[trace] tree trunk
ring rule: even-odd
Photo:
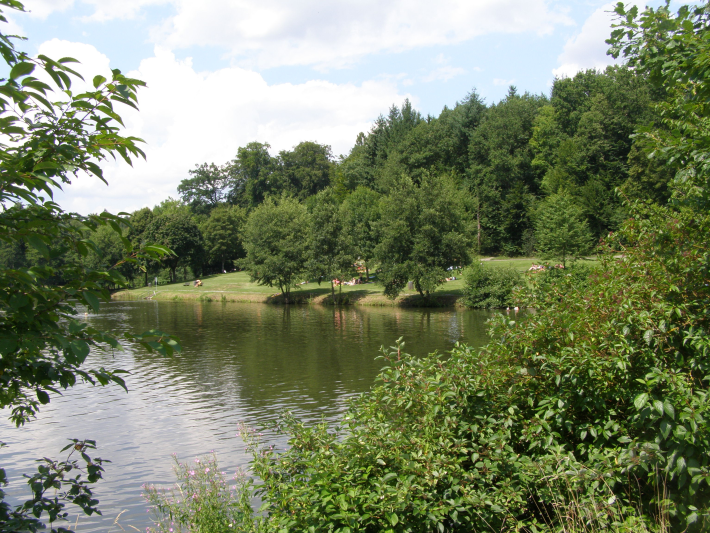
[[[481,250],[481,234],[480,213],[480,201],[477,207],[477,235],[478,253],[480,256]]]
[[[369,282],[369,267],[367,263],[368,262],[365,262],[366,274],[366,282]]]
[[[331,291],[333,304],[335,304],[335,299],[334,284],[332,278],[331,281]]]
[[[176,277],[176,267],[172,267],[170,268],[171,278],[171,283],[175,283]]]
[[[222,257],[222,261],[221,265],[222,263],[221,273],[224,273],[225,269],[224,268],[224,262],[225,264],[224,256]]]

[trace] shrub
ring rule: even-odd
[[[475,308],[496,308],[509,307],[513,305],[513,289],[524,280],[522,274],[512,267],[497,267],[485,265],[480,262],[475,262],[465,272],[464,304],[468,307]]]
[[[232,479],[236,483],[230,487],[225,477],[225,472],[221,472],[215,455],[195,460],[193,464],[181,463],[173,456],[175,463],[174,469],[178,483],[171,489],[160,489],[153,486],[146,486],[143,496],[150,505],[155,526],[148,529],[149,533],[176,533],[185,532],[198,533],[249,532],[256,531],[256,525],[250,503],[250,480],[241,471],[237,471]]]
[[[549,299],[575,298],[589,288],[592,275],[598,271],[598,265],[591,265],[587,263],[576,262],[564,268],[546,265],[544,269],[526,273],[527,283],[519,285],[514,293],[514,299],[524,306],[538,308]]]
[[[572,298],[555,290],[538,293],[539,311],[516,323],[501,315],[492,322],[493,342],[479,351],[458,345],[446,358],[435,353],[418,359],[404,355],[399,344],[387,357],[387,364],[371,392],[352,402],[338,429],[322,424],[311,427],[287,416],[278,428],[290,437],[290,448],[281,454],[252,441],[254,471],[264,482],[259,488],[273,529],[292,531],[481,531],[640,530],[703,531],[710,525],[710,434],[706,428],[709,416],[710,342],[708,337],[710,289],[709,215],[657,207],[639,211],[622,231],[623,241],[634,245],[622,250],[608,250],[601,258],[599,270]]]

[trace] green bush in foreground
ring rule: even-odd
[[[502,316],[493,322],[492,335],[497,340],[478,352],[460,345],[445,357],[435,353],[418,359],[403,354],[400,346],[387,355],[387,364],[372,391],[352,403],[338,430],[323,424],[309,427],[287,416],[279,428],[290,437],[289,448],[281,454],[252,442],[255,474],[264,482],[256,490],[265,502],[270,528],[276,531],[527,531],[598,530],[635,531],[669,526],[672,531],[700,531],[710,526],[710,450],[708,384],[710,377],[710,343],[707,336],[710,304],[708,235],[710,216],[699,217],[693,210],[636,207],[637,217],[622,230],[623,242],[632,243],[618,259],[619,250],[610,250],[601,257],[599,273],[563,297],[555,290],[526,295],[541,309],[518,324]]]
[[[250,480],[238,470],[233,477],[234,485],[229,485],[224,472],[220,471],[216,458],[213,454],[200,459],[195,459],[193,463],[181,463],[173,456],[177,484],[172,489],[161,489],[154,486],[145,486],[143,495],[150,506],[155,526],[146,530],[150,533],[173,533],[188,532],[197,533],[248,532],[255,531],[255,522],[250,504]]]
[[[523,275],[512,267],[497,267],[486,265],[479,261],[475,261],[465,272],[465,283],[463,303],[469,308],[498,308],[514,306],[513,289],[523,282]]]

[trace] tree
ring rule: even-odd
[[[249,272],[251,279],[261,285],[278,286],[287,304],[291,288],[295,286],[306,269],[309,247],[310,219],[305,206],[293,198],[283,197],[277,201],[270,197],[252,212],[247,221],[244,233],[244,245],[247,256],[241,263]]]
[[[589,253],[591,249],[593,238],[579,208],[571,197],[563,191],[548,197],[538,208],[536,227],[536,242],[537,248],[543,258],[558,259],[565,267],[568,260],[573,260]]]
[[[398,185],[380,204],[381,218],[379,225],[380,241],[375,250],[376,259],[380,262],[380,277],[386,295],[394,299],[411,279],[420,295],[427,298],[444,281],[448,266],[465,266],[471,261],[469,252],[471,244],[467,223],[469,218],[459,192],[450,178],[424,175],[420,187],[416,187],[409,178],[403,178]]]
[[[353,247],[353,254],[359,259],[363,260],[366,270],[366,275],[368,279],[371,264],[375,256],[375,249],[378,243],[377,225],[380,218],[379,204],[381,195],[375,191],[359,185],[343,202],[340,209],[345,237]]]
[[[497,104],[488,108],[480,124],[470,136],[469,155],[470,164],[466,177],[468,188],[476,199],[477,213],[476,213],[481,253],[502,253],[516,255],[522,253],[524,234],[532,225],[529,214],[533,198],[539,191],[541,177],[532,164],[533,154],[530,143],[537,114],[548,102],[546,97],[526,93],[519,96],[515,87],[511,87],[506,97]]]
[[[266,143],[252,142],[243,147],[238,148],[237,157],[230,163],[229,173],[232,178],[231,187],[228,196],[231,203],[242,206],[252,208],[262,203],[267,196],[278,191],[281,187],[276,183],[274,174],[275,162],[268,152],[270,145]]]
[[[161,260],[170,270],[171,283],[177,282],[176,271],[178,266],[192,266],[194,271],[201,264],[202,236],[198,227],[188,212],[180,209],[176,210],[169,210],[154,217],[146,232],[147,238],[152,242],[158,243],[171,249],[174,253],[165,257]]]
[[[335,304],[334,280],[344,281],[355,274],[353,250],[352,242],[348,239],[344,229],[344,220],[332,188],[327,188],[309,199],[311,223],[308,269],[310,276],[319,280],[326,279],[330,280],[332,300]],[[342,292],[342,282],[339,287]]]
[[[182,180],[177,189],[183,201],[190,206],[195,213],[203,214],[207,214],[225,200],[227,195],[225,190],[232,180],[227,167],[219,167],[213,163],[210,164],[204,163],[198,166],[193,170],[188,171],[192,178]]]
[[[225,205],[217,208],[212,211],[209,218],[202,227],[202,233],[204,237],[206,251],[210,261],[218,261],[221,265],[220,273],[225,271],[225,261],[229,261],[243,257],[242,235],[247,216],[245,209],[237,206],[229,206]]]
[[[333,156],[330,146],[320,144],[313,142],[301,142],[290,151],[282,151],[279,155],[279,165],[278,170],[279,180],[284,188],[282,190],[294,196],[302,201],[329,186],[334,170]]]
[[[107,213],[85,217],[66,212],[52,200],[53,192],[81,172],[105,181],[100,165],[106,159],[118,156],[130,163],[134,158],[145,156],[138,146],[138,139],[121,135],[122,121],[117,112],[122,104],[137,109],[137,91],[144,83],[127,77],[113,69],[110,80],[96,75],[87,91],[71,91],[72,83],[81,77],[69,66],[76,61],[70,57],[55,61],[43,55],[33,58],[15,49],[12,38],[0,33],[0,54],[7,65],[7,78],[0,80],[0,206],[0,241],[37,251],[49,264],[25,266],[21,263],[0,267],[0,408],[11,410],[10,419],[18,425],[29,422],[54,395],[80,381],[102,385],[117,384],[125,388],[121,370],[87,365],[88,353],[118,347],[117,338],[77,319],[80,305],[95,311],[110,297],[105,285],[126,283],[116,268],[95,270],[81,262],[91,252],[100,253],[91,235],[98,227],[109,226],[119,233],[126,219]],[[35,475],[28,478],[34,497],[12,510],[0,489],[0,529],[10,532],[41,529],[45,511],[51,522],[66,517],[65,503],[78,504],[88,515],[98,510],[89,485],[101,478],[101,462],[86,455],[94,446],[94,442],[73,440],[68,448],[81,454],[82,461],[57,462],[45,459]],[[156,330],[139,335],[125,334],[149,349],[169,354],[180,347],[175,340]],[[137,262],[145,258],[156,259],[170,252],[163,247],[146,245],[138,250],[126,240],[124,261]],[[22,4],[15,0],[0,0],[1,7],[23,10]],[[66,258],[60,265],[52,265],[50,260],[64,254]],[[0,468],[0,483],[7,484],[6,472]],[[60,286],[51,282],[57,276],[64,280]],[[32,75],[38,70],[47,83]],[[0,21],[8,22],[1,13]]]

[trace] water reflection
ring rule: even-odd
[[[97,439],[100,455],[114,461],[106,469],[106,480],[96,487],[105,518],[80,518],[80,532],[109,531],[117,514],[126,508],[120,523],[143,530],[148,524],[139,488],[144,483],[171,483],[170,456],[173,451],[181,457],[193,457],[215,449],[224,467],[231,468],[247,463],[240,440],[234,437],[239,421],[256,426],[275,418],[286,408],[305,420],[336,419],[349,397],[369,390],[382,363],[377,358],[380,346],[391,346],[399,336],[404,336],[407,351],[415,355],[450,349],[457,340],[478,346],[486,340],[484,321],[491,315],[484,312],[311,306],[282,306],[205,302],[152,302],[115,302],[88,319],[99,328],[119,332],[137,332],[155,328],[179,334],[185,350],[181,356],[167,359],[129,347],[116,353],[92,353],[93,365],[130,370],[128,394],[116,387],[102,388],[79,386],[54,401],[42,412],[39,419],[18,430],[3,421],[1,439],[10,446],[0,451],[0,461],[12,476],[32,470],[34,458],[58,452],[69,437]],[[9,488],[12,496],[27,494],[23,485],[15,483]]]

